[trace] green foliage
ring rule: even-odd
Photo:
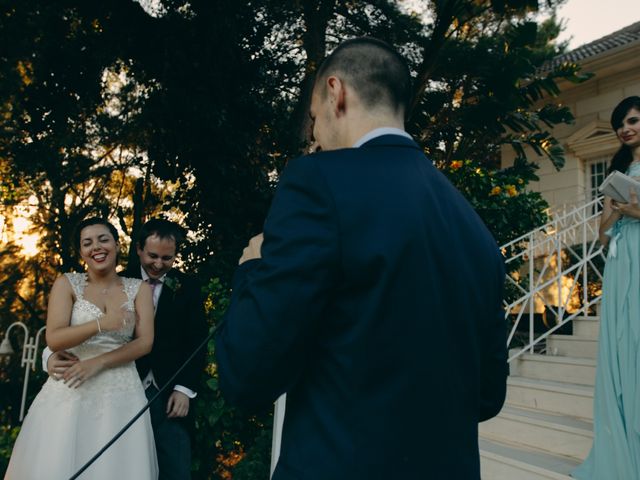
[[[5,425],[0,425],[0,471],[5,472],[8,466],[9,461],[13,445],[21,428],[19,427],[12,427]]]
[[[494,236],[500,246],[518,237],[547,222],[545,209],[549,207],[539,193],[526,190],[527,180],[520,176],[515,168],[499,170],[492,170],[477,162],[470,160],[452,161],[444,171],[451,181],[467,198]]]
[[[255,438],[253,443],[242,460],[233,470],[233,478],[237,480],[258,480],[268,478],[271,458],[272,424],[267,424],[260,427]]]
[[[546,157],[559,169],[564,163],[564,152],[549,130],[556,125],[574,121],[569,108],[553,100],[559,92],[558,82],[561,78],[578,83],[587,79],[589,75],[580,74],[578,65],[566,64],[550,69],[545,63],[564,51],[566,44],[556,44],[555,40],[561,29],[553,16],[538,24],[530,14],[537,2],[502,2],[493,9],[487,8],[487,2],[475,2],[475,7],[459,12],[456,20],[461,23],[442,34],[440,52],[429,63],[428,48],[420,71],[426,69],[429,75],[423,95],[418,96],[408,127],[422,142],[426,152],[441,166],[458,159],[471,159],[492,169],[499,168],[504,145],[512,147],[526,173],[540,157]],[[457,2],[442,2],[443,8]],[[552,10],[557,2],[549,2]]]
[[[206,388],[198,395],[196,405],[196,431],[193,446],[194,470],[194,478],[213,479],[257,480],[267,478],[269,474],[272,419],[272,411],[246,413],[226,404],[218,388],[218,382],[215,364],[215,347],[213,339],[208,346],[208,364],[206,376]],[[219,325],[229,304],[230,290],[217,278],[213,278],[204,289],[206,296],[206,308],[212,329]]]
[[[553,17],[538,26],[534,16],[540,7],[535,0],[468,1],[460,0],[415,4],[432,10],[433,23],[424,23],[420,14],[404,11],[400,2],[388,0],[278,2],[274,0],[226,2],[197,1],[186,3],[163,0],[152,15],[136,2],[89,2],[66,0],[54,6],[43,0],[35,0],[16,8],[13,0],[0,1],[3,34],[11,39],[0,62],[4,82],[0,87],[0,105],[4,105],[0,138],[0,157],[10,161],[12,173],[28,187],[21,198],[36,195],[40,212],[32,220],[46,233],[41,245],[63,269],[78,268],[68,243],[74,225],[90,211],[117,217],[124,232],[131,235],[142,218],[162,212],[177,216],[196,235],[184,251],[185,261],[208,277],[228,278],[246,239],[260,230],[274,188],[269,174],[282,168],[285,160],[298,154],[305,141],[310,88],[316,66],[339,40],[356,35],[374,35],[395,44],[407,56],[416,75],[416,101],[407,126],[437,163],[466,157],[496,167],[502,145],[512,145],[524,159],[531,152],[549,157],[556,166],[562,165],[563,153],[546,128],[572,120],[568,108],[546,101],[538,107],[541,96],[558,94],[557,79],[580,80],[577,65],[565,65],[545,73],[539,67],[562,50],[553,42],[560,30]],[[136,197],[132,186],[136,177],[144,182]],[[545,5],[551,11],[559,2],[550,0]]]

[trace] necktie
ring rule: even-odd
[[[148,278],[146,281],[150,286],[152,291],[152,297],[154,305],[154,308],[157,307],[157,300],[156,289],[161,282],[159,280],[155,279]]]

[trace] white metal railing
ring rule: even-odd
[[[4,338],[0,344],[0,356],[15,354],[9,338],[10,331],[15,327],[21,327],[24,332],[21,362],[21,367],[25,367],[25,374],[23,384],[19,421],[22,422],[24,418],[28,385],[29,381],[29,370],[35,371],[38,360],[38,350],[40,339],[47,327],[43,326],[38,329],[35,337],[30,336],[29,328],[22,321],[17,321],[10,324],[6,330]]]
[[[597,282],[602,282],[602,273],[598,267],[599,259],[604,260],[602,248],[598,242],[598,221],[602,205],[602,196],[573,209],[559,214],[548,223],[506,244],[501,247],[508,270],[512,270],[514,265],[518,265],[517,269],[506,276],[508,286],[516,292],[515,299],[505,299],[504,303],[506,320],[513,323],[507,340],[511,351],[509,362],[526,352],[533,353],[535,349],[542,350],[547,337],[577,317],[588,316],[593,306],[600,301],[600,293],[589,294],[589,285],[595,277]],[[536,310],[541,309],[555,317],[554,325],[547,325],[548,329],[543,332],[535,332]],[[577,300],[579,305],[571,305],[571,300]],[[528,326],[522,324],[524,319],[528,319]],[[520,341],[522,345],[514,346],[515,341]],[[576,291],[580,284],[582,292]]]
[[[584,191],[566,200],[560,205],[551,206],[546,210],[550,218],[554,218],[565,215],[573,210],[582,206],[593,199],[591,195],[588,195],[588,192]]]

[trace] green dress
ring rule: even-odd
[[[604,272],[598,357],[594,398],[594,442],[588,457],[571,475],[577,479],[592,480],[625,480],[640,479],[640,220],[628,217],[621,217],[608,232],[611,238]],[[632,164],[626,173],[632,176],[640,176],[640,164]]]

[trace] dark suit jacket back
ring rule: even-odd
[[[283,391],[288,393],[282,449],[274,479],[361,480],[387,479],[480,479],[477,423],[498,413],[504,400],[507,369],[505,324],[501,304],[504,275],[503,262],[494,239],[463,196],[437,171],[412,140],[390,134],[373,140],[359,148],[320,153],[294,160],[286,169],[265,224],[262,260],[245,263],[238,273],[231,307],[217,340],[216,350],[221,388],[229,400],[247,406],[275,400]]]

